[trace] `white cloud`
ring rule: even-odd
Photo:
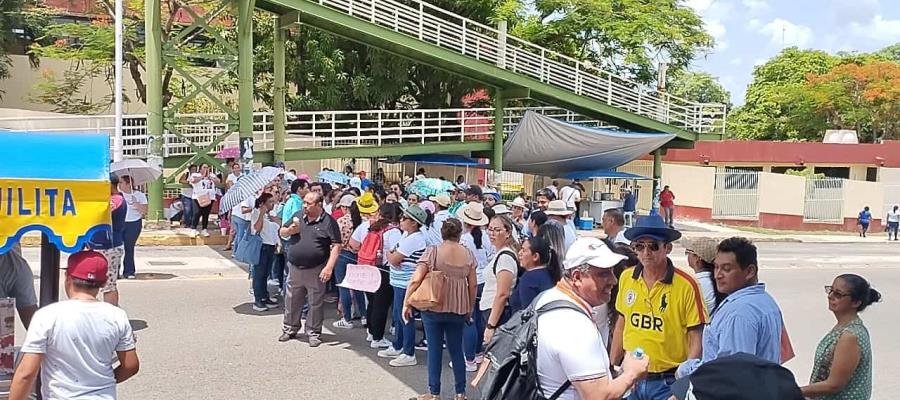
[[[761,23],[759,19],[753,18],[747,21],[747,27],[752,30],[756,30],[760,25]]]
[[[760,33],[769,36],[772,43],[783,47],[796,46],[803,48],[810,44],[813,38],[813,31],[808,27],[803,25],[795,24],[789,21],[780,18],[776,18],[765,25],[761,28]]]
[[[742,0],[742,4],[746,7],[752,12],[759,13],[766,11],[770,8],[769,4],[764,0]]]
[[[838,0],[832,0],[831,3],[832,16],[835,22],[839,26],[845,26],[854,23],[866,23],[873,20],[878,15],[880,8],[879,0],[856,0],[852,1]]]
[[[766,63],[769,60],[765,58],[756,58],[753,63],[754,67],[757,66],[759,66]]]
[[[701,13],[706,10],[712,5],[713,1],[711,0],[686,0],[685,5],[694,9],[699,13]]]
[[[850,27],[851,33],[855,36],[872,40],[884,43],[892,43],[900,41],[900,19],[886,19],[881,15],[877,15],[866,23],[852,23]]]
[[[737,57],[732,59],[728,62],[732,65],[736,65],[734,66],[740,65],[743,63],[743,59],[739,57]]]

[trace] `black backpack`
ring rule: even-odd
[[[555,400],[572,385],[568,380],[555,392],[550,397],[546,397],[538,382],[537,363],[537,340],[538,316],[559,309],[572,309],[590,318],[586,311],[567,300],[555,300],[537,309],[534,306],[537,301],[512,316],[505,324],[498,328],[492,340],[485,349],[485,359],[491,363],[478,384],[482,400],[520,399],[525,400]]]

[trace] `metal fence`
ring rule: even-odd
[[[806,186],[804,204],[804,222],[823,223],[843,223],[843,179],[839,178],[812,178],[806,180]]]
[[[758,188],[759,184],[759,171],[721,168],[717,170],[715,175],[714,198],[712,217],[719,218],[758,219],[759,214],[758,210],[759,200]]]

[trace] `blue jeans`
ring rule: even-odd
[[[124,248],[125,252],[123,262],[123,270],[122,274],[127,277],[135,275],[135,247],[142,230],[142,220],[140,220],[125,223],[124,238]]]
[[[626,400],[668,400],[672,395],[671,387],[675,381],[674,377],[662,378],[650,380],[641,380],[636,383],[632,391],[632,393]]]
[[[472,316],[473,322],[464,326],[464,350],[466,360],[474,362],[476,355],[483,353],[483,342],[484,338],[485,322],[479,309],[479,305],[484,287],[484,284],[477,284],[477,291],[476,300],[473,306],[473,311]]]
[[[276,247],[275,245],[271,245],[263,244],[260,249],[260,254],[259,263],[252,268],[252,283],[256,305],[262,305],[264,300],[268,299],[268,293],[267,282],[269,267],[272,263],[274,258]]]
[[[392,314],[393,324],[395,328],[395,337],[393,343],[393,348],[397,350],[401,350],[403,354],[414,356],[414,348],[416,335],[415,320],[411,319],[404,323],[402,316],[403,301],[405,300],[406,288],[401,288],[393,287],[394,296],[393,299],[393,310]]]
[[[183,207],[183,211],[181,225],[183,227],[187,227],[192,224],[194,212],[193,207],[193,201],[190,196],[186,196],[182,195],[180,198]]]
[[[231,217],[232,228],[235,232],[234,242],[232,246],[234,253],[237,253],[238,246],[246,235],[249,226],[249,222],[243,219]]]
[[[451,358],[454,377],[455,394],[465,394],[466,386],[466,375],[463,351],[463,332],[466,316],[452,313],[439,313],[424,311],[422,317],[425,333],[428,338],[427,364],[428,374],[428,384],[431,395],[440,396],[441,388],[441,375],[443,363],[443,344],[445,343]]]
[[[338,286],[340,304],[341,304],[344,320],[349,321],[352,319],[352,305],[354,299],[361,315],[366,315],[366,300],[365,293],[361,291],[353,291],[352,295],[350,289]],[[334,278],[335,282],[339,283],[343,281],[346,275],[348,265],[357,263],[357,255],[349,251],[345,250],[341,252],[334,269]]]

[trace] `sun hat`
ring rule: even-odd
[[[378,203],[375,201],[374,197],[371,192],[366,192],[356,200],[360,213],[367,214],[372,214],[378,211],[379,207]]]
[[[510,214],[511,210],[504,204],[497,204],[492,207],[492,208],[496,215],[506,214]]]
[[[341,198],[339,202],[339,206],[344,207],[350,207],[355,199],[356,201],[356,196],[355,196],[351,194],[346,194],[341,197]]]
[[[435,212],[436,208],[433,202],[429,200],[425,200],[417,203],[418,206],[424,210],[431,212],[433,215]]]
[[[552,200],[549,204],[545,214],[549,215],[564,216],[568,216],[574,213],[574,211],[568,209],[564,201],[560,200]]]
[[[449,195],[450,194],[444,193],[440,193],[429,197],[429,201],[430,200],[438,204],[443,207],[448,208],[452,205],[452,200]]]
[[[564,262],[564,269],[572,269],[585,264],[604,269],[612,268],[627,257],[612,251],[603,240],[597,238],[587,237],[583,237],[576,240],[567,250]]]
[[[668,227],[660,215],[652,215],[642,217],[637,220],[635,225],[625,231],[625,237],[632,241],[645,237],[648,237],[657,241],[666,242],[672,242],[681,238],[681,233],[677,230]]]
[[[68,257],[66,274],[71,277],[101,285],[105,284],[107,280],[108,266],[108,259],[102,254],[95,251],[88,250],[75,253]]]
[[[515,207],[523,208],[523,209],[527,208],[527,205],[525,201],[522,197],[516,197],[510,204],[510,206]]]
[[[417,205],[413,204],[403,209],[402,211],[404,215],[412,219],[416,222],[421,226],[425,226],[427,219],[427,214],[422,208]]]
[[[694,253],[704,261],[708,263],[713,263],[715,259],[717,252],[718,241],[711,238],[701,237],[688,240],[685,240],[684,246],[686,250]]]
[[[457,217],[463,222],[475,226],[486,226],[490,221],[484,213],[484,207],[481,203],[475,202],[471,202],[462,206],[461,206],[457,212]]]

